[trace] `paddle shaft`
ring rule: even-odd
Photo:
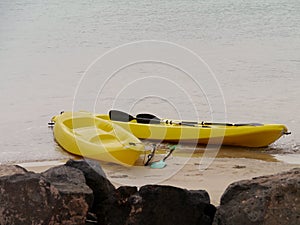
[[[179,122],[171,120],[163,119],[162,118],[163,123],[170,124],[170,125],[174,124],[178,125],[193,126],[208,126],[212,125],[229,126],[237,126],[236,124],[226,123],[218,123],[206,122],[202,121],[201,123],[194,121],[179,121]]]
[[[161,119],[154,115],[145,113],[141,114],[139,114],[135,117],[127,113],[121,111],[115,110],[110,110],[109,115],[110,119],[112,120],[124,122],[129,122],[135,119],[138,123],[149,124],[162,124],[160,123],[167,124],[171,124],[189,126],[204,126],[202,127],[214,125],[219,126],[260,126],[263,124],[253,123],[238,124],[226,123],[210,122],[206,122],[202,121],[201,123],[194,121],[174,121],[167,119]]]
[[[155,116],[155,115],[143,113],[144,114],[139,114],[136,116],[138,121],[138,119],[146,120],[159,121],[159,123],[172,124],[190,126],[209,126],[213,125],[220,126],[260,126],[263,124],[255,123],[244,123],[238,124],[228,123],[210,122],[206,122],[202,121],[201,123],[194,121],[175,121],[167,119],[161,119]]]

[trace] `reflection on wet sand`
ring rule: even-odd
[[[217,146],[213,146],[208,148],[205,146],[194,146],[186,144],[187,145],[180,145],[178,146],[173,154],[174,156],[183,157],[192,157],[194,158],[207,157],[205,154],[209,153],[209,151],[213,151],[216,153],[216,157],[219,158],[241,158],[254,159],[261,160],[269,162],[277,162],[278,160],[272,154],[267,152],[266,148],[244,148],[240,147],[220,146],[222,147]],[[167,148],[163,147],[158,149],[158,153],[162,154],[166,154],[166,149]]]

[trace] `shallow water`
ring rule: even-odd
[[[295,0],[276,0],[243,2],[238,0],[206,2],[177,0],[156,2],[142,1],[86,1],[77,3],[65,1],[11,1],[5,0],[0,2],[0,98],[1,106],[0,117],[0,163],[60,159],[69,157],[53,141],[52,130],[47,127],[47,122],[56,114],[63,110],[86,110],[107,113],[109,109],[116,108],[133,113],[144,112],[151,112],[161,117],[239,122],[284,123],[292,131],[292,135],[284,137],[268,148],[259,151],[276,155],[281,160],[299,162],[300,144],[299,84],[300,54],[300,2]],[[151,54],[148,52],[153,43],[146,43],[129,52],[126,59],[121,57],[120,51],[116,51],[103,61],[98,61],[88,70],[89,65],[98,57],[117,46],[131,42],[149,39],[172,42],[186,47],[200,56],[213,72],[216,79],[203,63],[200,69],[192,63],[191,55],[178,55],[177,49],[172,48],[166,43],[153,45]],[[143,53],[155,56],[154,60],[168,59],[192,73],[195,81],[174,66],[151,62],[135,64],[120,71],[108,80],[111,74],[102,65],[119,68],[122,63],[137,59],[144,59]],[[249,150],[252,156],[256,158],[256,150]],[[166,51],[157,52],[158,48]]]

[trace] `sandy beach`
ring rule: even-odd
[[[110,181],[117,187],[126,185],[133,186],[140,186],[148,184],[157,184],[170,185],[193,190],[202,189],[207,190],[210,196],[212,204],[219,205],[221,197],[227,186],[233,182],[245,179],[250,179],[254,177],[282,172],[296,167],[300,167],[300,164],[288,164],[283,162],[277,161],[270,162],[256,159],[238,158],[217,158],[213,159],[207,158],[187,158],[175,156],[167,160],[167,166],[162,169],[151,169],[150,167],[136,166],[128,168],[114,164],[106,163],[100,163]],[[64,164],[67,160],[62,160],[58,161],[49,161],[24,163],[18,164],[30,171],[41,172],[46,170],[51,167]],[[204,165],[208,168],[200,168]]]

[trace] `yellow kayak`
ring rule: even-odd
[[[144,147],[140,140],[119,126],[108,121],[95,116],[96,115],[86,112],[65,112],[51,119],[55,123],[54,128],[54,136],[57,142],[67,151],[73,154],[94,159],[115,163],[127,166],[135,165],[134,164],[144,150]]]
[[[277,140],[284,134],[288,134],[286,126],[281,124],[245,124],[211,123],[201,123],[188,121],[179,123],[175,121],[172,124],[172,120],[161,120],[158,122],[154,120],[149,121],[146,123],[135,118],[120,111],[119,118],[114,118],[114,120],[110,120],[111,115],[100,114],[95,117],[113,122],[115,124],[120,126],[133,134],[138,138],[158,141],[177,142],[191,142],[201,144],[212,144],[247,147],[264,147],[269,145]]]

